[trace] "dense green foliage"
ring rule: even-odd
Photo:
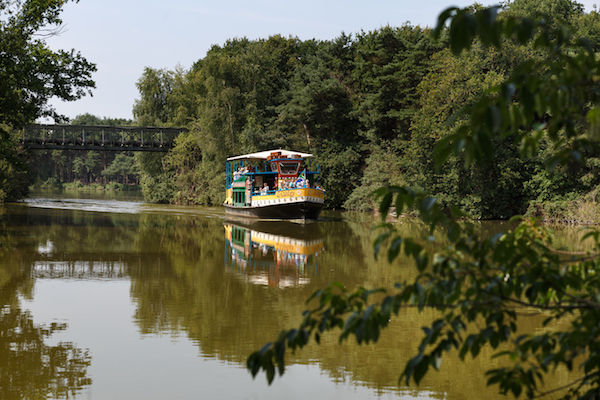
[[[264,40],[235,39],[222,46],[215,46],[187,72],[179,70],[174,72],[146,69],[138,84],[141,97],[134,107],[134,115],[139,123],[170,124],[174,125],[189,124],[191,132],[180,137],[177,146],[160,163],[162,180],[145,171],[143,181],[153,185],[174,181],[170,193],[165,193],[168,201],[210,204],[220,204],[223,200],[223,167],[225,158],[233,154],[282,147],[314,152],[323,172],[322,181],[328,192],[327,200],[330,207],[342,207],[353,188],[358,187],[367,156],[386,143],[409,136],[409,127],[416,108],[416,87],[426,72],[431,56],[442,47],[432,41],[427,31],[418,27],[404,26],[400,28],[384,27],[377,31],[359,34],[354,38],[344,35],[331,41],[305,41],[277,36]]]
[[[487,165],[465,165],[456,158],[438,172],[432,161],[433,145],[470,117],[463,112],[482,95],[509,76],[520,63],[543,59],[547,54],[530,43],[508,42],[502,50],[487,48],[477,41],[459,56],[453,55],[445,33],[434,41],[428,29],[406,25],[397,28],[387,27],[350,36],[344,34],[330,41],[302,40],[277,36],[259,40],[236,39],[214,47],[189,70],[166,71],[147,68],[138,82],[140,97],[134,108],[134,116],[139,124],[188,125],[191,131],[180,138],[175,149],[149,170],[141,169],[147,193],[161,192],[161,201],[219,205],[223,200],[223,164],[227,156],[253,151],[281,147],[314,152],[323,172],[322,182],[327,192],[327,206],[336,208],[373,209],[371,192],[381,185],[405,184],[426,189],[445,204],[459,205],[473,218],[505,218],[524,212],[534,202],[530,212],[548,216],[548,201],[565,204],[565,210],[574,208],[574,200],[596,190],[599,184],[596,158],[589,154],[585,165],[569,165],[547,172],[543,165],[549,150],[543,145],[538,153],[523,155],[515,144],[502,138],[494,139],[493,146],[501,149]],[[586,14],[578,3],[568,0],[519,0],[506,3],[500,17],[544,16],[549,26],[564,24],[574,30],[574,37],[588,37],[593,48],[600,47],[600,14],[594,11]]]
[[[27,192],[27,185],[23,183],[28,181],[26,159],[23,150],[19,148],[17,137],[13,131],[7,126],[0,123],[0,203],[7,201],[22,198]]]
[[[13,130],[19,130],[39,117],[52,117],[58,120],[62,119],[47,102],[54,97],[67,101],[79,99],[95,86],[90,74],[97,69],[78,53],[73,50],[50,50],[43,38],[53,35],[61,24],[60,13],[67,0],[0,0],[0,90],[0,202],[17,199],[26,193],[28,182],[26,178],[26,166],[22,152],[18,147]]]
[[[413,259],[416,276],[387,288],[372,290],[361,288],[351,292],[337,283],[314,293],[315,306],[305,312],[299,328],[282,331],[278,338],[250,356],[247,365],[254,376],[262,369],[271,383],[277,373],[284,374],[286,348],[294,350],[304,347],[312,338],[318,343],[325,332],[340,328],[340,342],[352,336],[360,343],[377,342],[391,318],[407,307],[436,310],[439,317],[423,330],[422,341],[401,373],[403,381],[419,383],[430,369],[439,369],[443,358],[449,352],[456,352],[461,359],[478,356],[484,347],[493,348],[503,365],[485,372],[489,385],[497,385],[500,393],[537,398],[553,395],[565,398],[594,399],[600,397],[600,305],[599,301],[600,231],[590,231],[584,237],[592,251],[573,252],[553,248],[551,233],[532,220],[515,218],[516,228],[483,238],[457,207],[451,206],[421,190],[393,185],[376,191],[382,218],[380,234],[374,243],[375,253],[386,251],[389,262],[393,262],[402,254]],[[448,34],[451,52],[458,55],[466,51],[501,52],[515,45],[528,47],[534,54],[519,60],[505,76],[490,83],[489,89],[467,103],[463,119],[453,122],[453,129],[434,145],[432,162],[437,171],[448,167],[463,169],[457,180],[477,167],[482,172],[494,165],[493,174],[511,167],[498,164],[508,148],[521,158],[537,156],[541,165],[534,165],[533,174],[563,174],[562,179],[567,182],[597,156],[600,95],[597,43],[580,37],[569,23],[570,12],[582,9],[571,1],[543,1],[541,11],[527,18],[518,13],[498,13],[497,7],[472,10],[449,8],[440,15],[436,35]],[[405,237],[397,225],[384,222],[392,204],[398,213],[409,210],[418,214],[428,233],[422,238]],[[563,368],[573,372],[569,384],[558,386],[546,378],[552,371]],[[523,321],[544,317],[539,327],[525,330]],[[550,19],[546,6],[555,11],[564,9],[566,14],[552,13],[566,18]],[[517,11],[527,1],[514,1]]]

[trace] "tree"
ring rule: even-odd
[[[80,53],[73,50],[67,51],[63,50],[53,51],[45,43],[44,38],[57,33],[61,23],[60,14],[64,5],[68,0],[0,0],[0,47],[4,56],[0,58],[0,120],[16,128],[20,128],[39,117],[52,117],[58,119],[62,119],[48,103],[49,99],[55,96],[63,101],[74,101],[91,92],[90,89],[96,87],[90,75],[97,70],[95,65],[87,61]]]
[[[27,192],[27,185],[23,183],[28,183],[27,168],[24,151],[18,147],[18,143],[15,136],[8,126],[0,123],[0,202],[15,200],[24,196]]]
[[[110,179],[116,179],[121,178],[122,183],[129,184],[130,177],[134,177],[138,174],[138,170],[137,165],[133,156],[129,156],[125,154],[119,153],[115,157],[111,164],[110,164],[106,170],[102,171],[102,174]]]
[[[21,129],[27,124],[40,117],[51,117],[58,120],[64,119],[48,104],[50,98],[55,97],[67,101],[76,100],[87,94],[95,85],[90,75],[96,70],[95,65],[89,62],[78,52],[61,50],[53,51],[45,43],[44,38],[57,33],[61,23],[60,14],[64,5],[68,0],[0,0],[0,71],[0,202],[17,199],[26,194],[28,183],[25,156],[18,146],[15,130]]]
[[[458,205],[472,218],[507,218],[525,211],[529,199],[524,196],[523,183],[527,181],[532,167],[519,155],[517,145],[506,140],[495,139],[494,144],[500,150],[484,165],[472,165],[466,168],[457,157],[446,163],[443,173],[436,170],[431,154],[435,143],[469,118],[464,111],[487,91],[502,82],[514,67],[515,62],[510,58],[531,59],[524,47],[512,45],[506,52],[495,51],[476,43],[471,49],[457,57],[447,48],[434,55],[430,72],[423,78],[418,88],[420,106],[413,119],[411,129],[411,140],[406,143],[405,157],[402,162],[408,184],[425,188],[441,202]]]
[[[356,133],[356,121],[352,116],[352,104],[348,91],[340,81],[333,75],[332,70],[324,61],[331,57],[327,54],[330,49],[322,49],[327,55],[319,57],[311,57],[311,61],[298,70],[291,83],[291,87],[287,94],[290,98],[278,108],[279,112],[277,123],[290,142],[296,142],[295,149],[306,149],[317,153],[317,160],[323,171],[320,180],[328,192],[326,202],[329,207],[340,208],[347,196],[348,189],[353,188],[359,179],[360,159],[357,149],[360,139]]]
[[[357,91],[362,94],[357,102],[357,109],[362,125],[362,135],[379,143],[383,140],[408,139],[410,135],[410,126],[417,107],[417,87],[429,70],[432,55],[444,47],[440,41],[433,41],[428,31],[407,24],[399,28],[383,27],[378,30],[358,35],[353,63],[352,77]]]
[[[168,98],[172,91],[174,79],[174,73],[165,69],[159,70],[146,67],[142,75],[136,84],[140,93],[141,98],[135,102],[133,109],[133,114],[138,124],[142,126],[162,126],[169,122],[172,111],[169,106]]]
[[[129,126],[133,125],[133,121],[128,119],[120,118],[99,117],[95,115],[88,113],[77,115],[77,116],[70,121],[71,125],[96,125],[119,126]]]
[[[506,366],[487,371],[488,383],[498,385],[501,393],[532,398],[561,393],[566,398],[592,399],[600,397],[600,304],[598,297],[600,286],[600,231],[590,231],[584,239],[592,241],[594,251],[582,254],[552,249],[550,233],[533,220],[515,219],[520,222],[516,228],[488,237],[481,237],[456,206],[444,205],[424,192],[404,187],[387,187],[377,191],[382,217],[381,232],[374,244],[375,254],[384,251],[391,262],[402,252],[413,259],[417,274],[413,280],[397,283],[394,288],[348,290],[335,284],[316,292],[312,297],[317,303],[305,313],[299,328],[283,331],[278,338],[250,356],[246,364],[253,375],[265,370],[269,382],[285,371],[285,350],[303,348],[312,338],[318,343],[323,332],[340,328],[340,341],[352,336],[360,343],[376,342],[392,316],[404,307],[435,308],[442,316],[426,327],[416,355],[407,363],[401,375],[404,380],[419,383],[428,370],[439,368],[445,353],[456,350],[463,360],[468,354],[476,358],[483,346],[503,347],[496,355],[506,360]],[[503,49],[510,42],[531,45],[542,57],[521,61],[511,73],[468,107],[468,118],[435,144],[434,155],[438,169],[451,157],[460,157],[466,167],[488,164],[500,150],[493,144],[494,140],[507,140],[517,145],[522,156],[535,155],[545,142],[550,150],[545,164],[547,168],[585,160],[588,155],[597,155],[600,126],[600,68],[592,42],[576,38],[570,28],[546,19],[532,19],[518,15],[498,15],[498,7],[471,10],[452,7],[440,14],[435,34],[448,33],[451,52],[457,55],[473,46],[475,39],[487,48]],[[383,222],[392,204],[400,215],[404,210],[415,211],[429,228],[428,238],[401,237],[393,225]],[[569,384],[558,388],[543,380],[546,374],[556,367],[577,368],[578,374]],[[518,331],[523,309],[545,314],[544,329],[523,333]],[[449,244],[432,250],[428,242],[434,242],[441,234]]]

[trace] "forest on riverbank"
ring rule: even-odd
[[[314,153],[322,170],[321,182],[326,191],[327,207],[364,211],[375,207],[370,195],[378,186],[403,185],[424,189],[445,204],[457,205],[474,218],[504,218],[523,213],[569,222],[598,222],[600,189],[600,159],[593,149],[581,156],[586,162],[548,169],[550,148],[531,155],[508,140],[496,139],[491,145],[502,150],[484,164],[467,166],[457,156],[436,171],[432,158],[433,146],[468,118],[463,111],[510,74],[519,63],[528,60],[542,60],[549,55],[529,44],[507,43],[502,52],[476,43],[458,57],[452,54],[447,39],[433,40],[429,29],[407,24],[397,27],[388,26],[372,31],[341,35],[333,40],[305,40],[277,35],[257,40],[237,38],[213,47],[189,69],[177,67],[172,70],[146,68],[137,83],[140,95],[133,108],[134,121],[103,119],[89,115],[80,116],[72,123],[135,124],[143,126],[184,126],[190,128],[167,154],[119,154],[51,152],[31,154],[31,181],[39,186],[109,184],[128,185],[140,183],[147,202],[219,205],[224,199],[224,162],[227,156],[280,147]],[[516,0],[505,3],[499,16],[518,15],[546,19],[552,27],[565,24],[574,29],[574,40],[587,39],[596,52],[600,47],[600,13],[596,10],[586,13],[581,4],[570,0]]]
[[[388,183],[424,188],[445,203],[459,205],[474,218],[506,218],[526,211],[547,216],[562,215],[582,210],[582,202],[595,206],[600,188],[600,159],[597,154],[584,154],[586,164],[558,167],[549,172],[543,166],[549,162],[544,151],[527,157],[512,142],[499,139],[491,145],[503,149],[484,166],[467,166],[456,158],[439,171],[435,169],[432,160],[432,146],[467,118],[462,111],[509,74],[519,62],[548,56],[528,45],[508,44],[502,52],[476,44],[458,58],[451,54],[447,40],[433,41],[428,29],[406,24],[353,35],[342,34],[333,40],[321,41],[274,36],[261,40],[235,39],[214,47],[189,69],[161,70],[146,68],[138,83],[140,98],[132,110],[139,125],[190,126],[190,132],[180,136],[175,147],[166,156],[143,154],[139,157],[144,192],[150,201],[201,204],[219,204],[223,201],[224,161],[227,156],[280,147],[315,153],[322,170],[322,182],[327,191],[327,205],[332,208],[367,209],[373,206],[369,193]],[[600,15],[596,10],[586,14],[581,5],[571,0],[516,0],[506,4],[500,15],[542,16],[553,25],[566,24],[575,29],[575,41],[586,36],[596,51],[600,48]]]

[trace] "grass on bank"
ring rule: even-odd
[[[141,185],[124,184],[116,182],[110,182],[105,184],[101,183],[95,183],[85,184],[79,181],[63,183],[54,178],[50,178],[45,181],[39,181],[29,187],[30,191],[55,191],[78,192],[134,192],[141,191]]]

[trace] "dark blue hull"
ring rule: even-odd
[[[297,219],[310,220],[317,219],[323,205],[319,203],[306,201],[304,202],[298,202],[283,204],[277,204],[257,207],[255,206],[247,206],[237,207],[229,205],[224,205],[228,214],[233,215],[265,219]]]

